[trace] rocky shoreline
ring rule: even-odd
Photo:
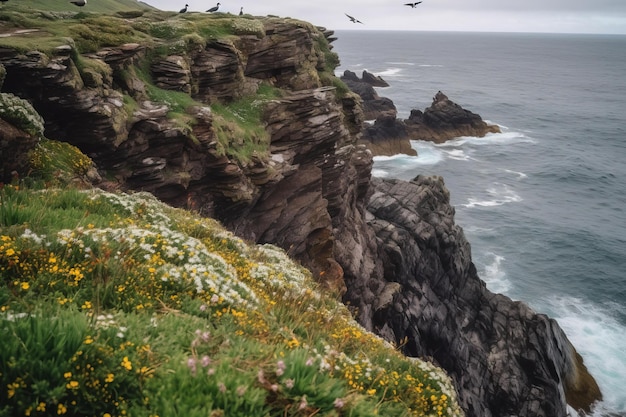
[[[364,112],[366,120],[374,120],[373,124],[365,124],[360,142],[367,145],[374,155],[384,155],[388,156],[400,153],[415,155],[415,151],[410,145],[411,140],[431,141],[437,143],[442,143],[448,140],[462,136],[483,137],[490,133],[501,133],[500,128],[496,125],[491,125],[483,121],[480,115],[465,109],[451,100],[439,90],[434,96],[431,106],[423,110],[412,109],[409,118],[402,120],[397,118],[397,110],[391,99],[380,97],[374,87],[383,87],[388,86],[386,81],[365,71],[360,79],[353,71],[346,70],[341,78],[351,90],[360,96],[363,102]]]
[[[372,152],[363,142],[376,136],[365,129],[364,101],[354,92],[338,97],[333,87],[323,83],[319,74],[326,61],[318,46],[321,38],[332,39],[331,31],[284,19],[262,18],[263,36],[244,35],[231,42],[207,41],[205,47],[164,57],[148,66],[161,88],[187,92],[208,106],[188,108],[185,114],[195,120],[190,129],[167,117],[168,106],[148,100],[145,83],[130,70],[148,59],[147,46],[132,44],[110,47],[89,56],[107,70],[102,73],[79,72],[68,47],[59,47],[51,57],[39,51],[0,50],[0,64],[7,70],[2,91],[27,99],[44,119],[47,137],[74,144],[92,158],[106,181],[95,186],[119,189],[148,191],[173,206],[190,208],[215,218],[242,237],[258,243],[274,242],[311,270],[323,286],[341,295],[361,324],[399,346],[409,356],[429,357],[446,370],[454,381],[466,416],[565,416],[567,405],[587,411],[602,395],[571,343],[555,321],[529,309],[526,305],[488,291],[472,263],[470,246],[458,225],[442,178],[418,176],[411,181],[372,179]],[[265,130],[270,136],[269,155],[241,163],[220,152],[210,102],[228,101],[244,95],[262,82],[281,88],[287,94],[266,104],[264,115]],[[406,139],[418,134],[436,141],[452,135],[467,134],[459,125],[491,129],[442,94],[437,94],[431,107],[403,121],[395,120],[396,114],[388,109],[377,119],[406,128]],[[0,123],[2,155],[21,146],[27,133],[10,129]],[[139,106],[129,115],[123,105],[124,97],[132,97]],[[435,136],[432,122],[445,128]]]

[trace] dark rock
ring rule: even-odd
[[[361,79],[353,72],[346,70],[341,78],[351,90],[360,96],[363,101],[363,109],[364,115],[367,120],[373,120],[379,117],[396,117],[397,113],[397,109],[391,100],[384,97],[380,97],[374,88],[374,84],[387,84],[380,78],[378,78],[364,71],[363,76],[365,78]]]
[[[389,85],[382,77],[369,73],[368,71],[364,70],[362,74],[362,82],[364,82],[373,86],[378,87],[389,87]]]
[[[441,143],[457,137],[464,136],[482,137],[489,133],[499,133],[500,129],[498,126],[490,125],[483,121],[480,116],[465,109],[448,99],[446,95],[439,91],[433,99],[433,104],[422,112],[418,110],[412,110],[409,118],[404,121],[407,128],[408,136],[413,140],[426,140]]]
[[[28,173],[30,169],[30,157],[31,153],[39,141],[39,138],[28,133],[18,128],[12,124],[0,118],[0,183],[10,183],[16,179],[25,177]]]
[[[397,154],[417,155],[417,152],[411,147],[406,124],[394,116],[380,116],[375,120],[374,124],[365,126],[361,142],[371,150],[374,155],[385,155],[389,156]]]
[[[371,215],[369,222],[380,242],[379,262],[384,265],[383,278],[375,285],[360,278],[346,275],[347,292],[346,300],[356,307],[361,322],[399,343],[406,337],[410,341],[403,347],[406,355],[431,357],[448,372],[460,389],[459,399],[468,416],[566,416],[566,393],[576,389],[590,394],[582,402],[588,410],[591,403],[602,397],[595,381],[587,385],[589,376],[574,349],[556,322],[541,314],[537,314],[524,304],[490,292],[479,278],[471,261],[470,248],[461,228],[454,223],[454,208],[449,205],[449,194],[441,178],[420,176],[411,181],[372,179],[374,191],[367,207]],[[371,311],[371,301],[362,296],[374,288],[375,306],[386,306],[390,295],[389,285],[400,284],[402,291],[391,291],[392,307]]]

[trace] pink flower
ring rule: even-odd
[[[261,369],[260,369],[257,374],[257,378],[259,382],[259,383],[263,384],[267,382],[266,378],[265,380],[264,371]]]
[[[312,358],[308,358],[305,364],[307,365],[305,366],[312,366],[314,363],[314,358],[310,357]]]
[[[227,389],[224,383],[220,382],[218,385],[218,389],[220,393],[225,393]]]
[[[209,356],[205,355],[204,355],[201,360],[201,364],[203,368],[206,368],[212,362]]]
[[[287,379],[284,381],[285,387],[287,387],[289,389],[293,388],[295,383],[296,382],[292,379]]]
[[[298,405],[298,410],[304,410],[308,405],[307,400],[305,395],[303,395],[300,402],[299,407]]]
[[[341,398],[336,398],[334,402],[334,407],[339,409],[343,407],[345,404],[344,400]]]
[[[191,372],[195,375],[197,370],[197,366],[196,368],[197,363],[196,359],[192,357],[190,357],[187,361],[187,365]]]

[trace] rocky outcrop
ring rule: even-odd
[[[375,156],[384,155],[389,156],[398,154],[417,155],[417,153],[411,146],[407,125],[399,119],[394,116],[388,116],[384,115],[377,118],[373,124],[365,124],[360,142],[368,147]]]
[[[408,119],[402,120],[396,118],[397,114],[396,107],[390,99],[379,96],[374,87],[385,87],[390,85],[380,77],[364,71],[361,79],[354,72],[346,70],[340,79],[363,100],[364,113],[367,120],[374,120],[373,124],[369,123],[364,125],[361,143],[366,144],[375,155],[392,155],[400,153],[411,155],[416,155],[416,151],[410,145],[410,140],[423,140],[441,143],[457,137],[464,136],[482,137],[489,133],[500,133],[500,128],[495,125],[490,125],[483,121],[479,115],[463,108],[450,100],[440,91],[434,96],[432,105],[423,111],[413,109]]]
[[[363,109],[365,120],[374,120],[380,117],[391,117],[395,118],[397,114],[397,110],[391,99],[384,97],[380,97],[374,88],[375,86],[380,87],[388,86],[388,84],[381,78],[364,71],[361,79],[352,71],[346,70],[340,79],[354,92],[360,96],[363,102]]]
[[[412,110],[409,118],[404,121],[407,127],[408,137],[413,140],[426,140],[441,143],[457,137],[464,136],[482,137],[489,133],[500,133],[500,128],[495,125],[490,125],[483,121],[479,115],[463,108],[459,105],[451,101],[446,95],[440,91],[434,96],[432,105],[422,112],[418,110]]]
[[[451,375],[460,389],[460,401],[468,416],[566,416],[566,397],[572,405],[576,384],[586,387],[578,390],[599,399],[600,393],[595,381],[589,384],[580,376],[587,373],[566,336],[555,321],[534,312],[524,304],[490,292],[478,276],[471,260],[471,250],[461,228],[454,223],[454,209],[449,203],[449,194],[441,177],[418,177],[411,181],[372,179],[374,191],[367,206],[370,215],[368,222],[379,240],[379,261],[384,267],[383,277],[347,281],[349,302],[358,312],[360,322],[391,340],[408,342],[402,347],[409,356],[431,357]]]
[[[375,154],[388,155],[394,150],[398,153],[414,154],[410,144],[410,140],[421,140],[442,143],[451,139],[463,136],[482,137],[489,133],[500,133],[500,127],[488,124],[477,114],[463,108],[449,99],[440,90],[433,99],[432,105],[423,111],[413,109],[408,119],[401,120],[385,115],[380,115],[373,125],[365,127],[361,142],[366,144]]]
[[[264,33],[229,40],[200,42],[185,53],[178,52],[149,61],[152,79],[163,89],[188,93],[202,103],[182,109],[178,118],[168,116],[172,104],[150,100],[149,89],[133,69],[150,56],[142,45],[130,44],[107,48],[84,57],[92,66],[77,66],[65,45],[49,56],[39,52],[24,53],[9,49],[0,49],[0,61],[8,70],[3,90],[27,99],[45,120],[45,136],[74,144],[91,157],[103,172],[122,189],[146,190],[172,205],[189,208],[218,219],[245,239],[277,244],[311,270],[323,285],[343,297],[363,325],[401,346],[408,355],[430,357],[447,370],[454,380],[467,416],[565,416],[566,401],[583,409],[600,396],[591,378],[557,323],[508,298],[490,293],[477,275],[464,233],[454,222],[454,212],[442,179],[419,177],[410,182],[371,179],[372,152],[358,142],[365,116],[356,93],[337,97],[334,88],[322,85],[326,57],[319,47],[326,32],[303,23],[274,18],[261,20]],[[284,95],[264,104],[264,120],[268,151],[240,161],[224,150],[210,103],[224,103],[253,91],[262,82],[281,88]],[[475,120],[440,95],[432,107],[438,112],[453,110],[460,120]],[[442,121],[425,110],[421,122]],[[581,401],[578,392],[594,393]],[[238,139],[234,133],[229,138],[233,147]]]

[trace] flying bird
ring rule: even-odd
[[[188,4],[185,4],[185,7],[178,12],[180,13],[186,13],[188,8]]]
[[[211,12],[216,12],[219,8],[220,4],[218,1],[217,5],[207,10],[206,12],[213,13]]]
[[[351,22],[356,23],[361,23],[362,25],[362,22],[355,18],[351,16],[346,13],[345,15],[349,18]]]
[[[82,7],[86,5],[87,1],[88,0],[74,0],[69,2],[77,6]]]
[[[422,1],[418,1],[418,2],[409,3],[405,3],[404,5],[409,6],[413,8],[415,8],[418,4],[422,3]]]

